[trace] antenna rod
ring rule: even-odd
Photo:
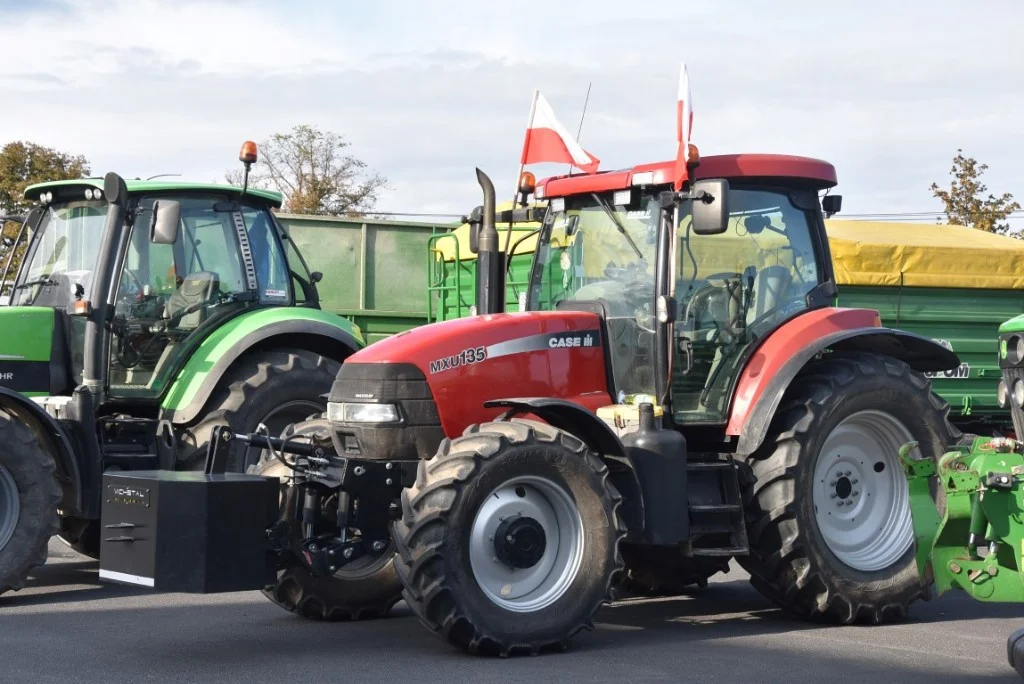
[[[592,81],[588,83],[588,87],[582,111],[577,133],[576,142],[579,144],[585,116],[588,104],[592,85]],[[568,175],[572,175],[572,166],[570,163],[568,171]]]

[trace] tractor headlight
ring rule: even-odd
[[[351,423],[395,423],[400,422],[400,416],[396,405],[391,404],[342,402],[329,402],[327,406],[328,420],[332,422]]]
[[[1011,335],[1006,342],[1006,347],[1004,355],[1011,365],[1020,365],[1024,360],[1024,336],[1018,335]]]
[[[1008,389],[1004,380],[1000,379],[997,386],[997,402],[1001,408],[1007,408],[1008,404]]]
[[[1017,407],[1024,407],[1024,381],[1018,379],[1014,381],[1012,388],[1013,399]]]

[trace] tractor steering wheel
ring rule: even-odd
[[[730,338],[727,343],[740,336],[743,327],[744,299],[746,295],[742,272],[717,272],[694,282],[690,287],[691,295],[687,304],[684,317],[684,323],[692,317],[696,321],[697,312],[702,308],[706,308],[714,297],[726,297],[727,314],[724,321],[714,317],[715,329],[709,342],[717,342],[724,332]],[[734,313],[730,305],[738,295],[739,303]],[[715,285],[712,281],[724,281],[725,285]]]

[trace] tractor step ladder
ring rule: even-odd
[[[689,505],[691,533],[699,544],[701,536],[713,535],[717,538],[728,537],[728,543],[715,546],[700,546],[690,549],[693,556],[724,556],[745,555],[749,550],[737,464],[731,459],[687,463],[687,468],[691,494]]]

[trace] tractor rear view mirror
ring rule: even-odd
[[[156,200],[153,205],[150,227],[150,239],[153,244],[173,244],[176,240],[179,228],[181,208],[180,202],[172,200]]]
[[[698,235],[717,235],[725,232],[728,226],[729,214],[728,200],[729,190],[729,183],[726,179],[698,180],[693,186],[692,193],[693,197],[692,212],[692,231]]]

